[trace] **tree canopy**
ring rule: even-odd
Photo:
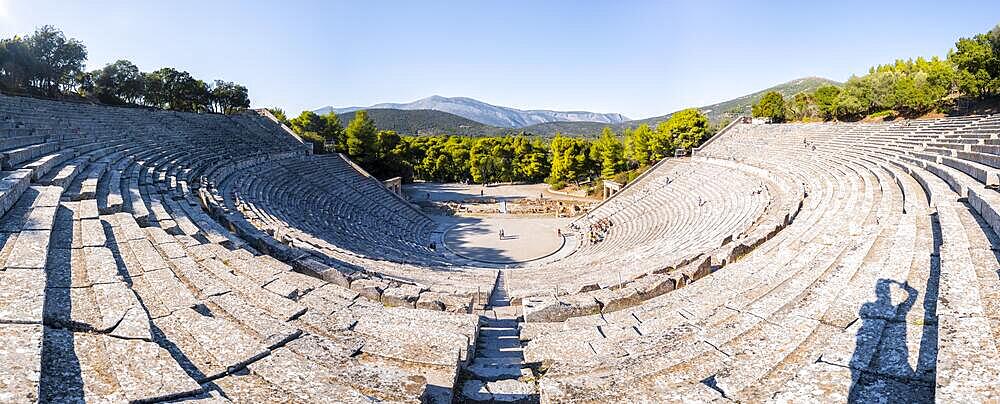
[[[937,110],[947,110],[955,99],[980,100],[1000,96],[1000,25],[988,32],[957,40],[945,59],[936,57],[899,60],[886,64],[874,66],[865,75],[852,77],[841,87],[825,86],[812,93],[797,94],[786,107],[786,118],[793,120],[853,120],[874,114],[897,113],[907,116],[916,116]]]
[[[151,72],[142,73],[132,62],[123,59],[92,71],[84,71],[87,58],[87,48],[78,40],[66,37],[62,32],[54,27],[46,25],[37,29],[31,35],[24,37],[16,36],[0,40],[0,90],[52,97],[74,94],[111,105],[136,105],[192,112],[236,113],[249,107],[250,102],[247,88],[238,84],[217,79],[210,84],[193,77],[187,72],[167,67]]]
[[[780,122],[784,120],[785,116],[785,101],[782,95],[775,91],[770,91],[763,96],[760,101],[752,106],[752,116],[755,117],[767,118],[774,122]]]

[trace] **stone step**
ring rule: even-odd
[[[478,341],[477,346],[480,349],[495,349],[499,350],[501,349],[522,348],[519,338],[516,336],[511,336],[506,338],[482,338]]]
[[[515,336],[519,334],[519,329],[512,327],[480,327],[480,333],[481,337],[490,337]]]
[[[476,378],[481,380],[494,381],[504,379],[512,379],[522,377],[522,370],[519,360],[512,364],[500,364],[494,365],[492,358],[479,357],[474,360],[472,365],[466,367],[466,371]],[[514,360],[509,362],[515,362]]]

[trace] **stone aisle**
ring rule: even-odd
[[[532,370],[524,365],[523,348],[519,338],[520,332],[518,325],[522,320],[520,306],[511,306],[506,290],[505,281],[506,271],[500,271],[487,307],[480,317],[481,324],[475,359],[464,371],[465,380],[461,390],[462,398],[465,402],[484,403],[537,403],[539,398]]]

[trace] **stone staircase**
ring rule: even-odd
[[[507,295],[505,280],[505,271],[501,271],[498,276],[487,307],[481,316],[480,332],[475,357],[470,365],[464,369],[468,379],[462,384],[462,398],[468,401],[479,403],[501,402],[506,403],[538,403],[538,397],[533,370],[525,366],[519,326],[523,319],[519,312],[520,306],[512,306]]]

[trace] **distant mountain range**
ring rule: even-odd
[[[581,111],[522,110],[513,108],[493,105],[473,99],[464,97],[444,97],[436,95],[409,103],[386,103],[378,104],[368,107],[358,107],[336,108],[328,106],[314,111],[319,114],[324,114],[332,111],[338,114],[364,109],[428,110],[435,110],[449,113],[488,125],[504,128],[521,128],[536,124],[561,121],[580,122],[597,122],[607,124],[618,124],[629,120],[622,115],[615,113],[600,113]]]
[[[432,110],[367,109],[368,116],[374,121],[379,129],[386,130],[392,130],[400,134],[415,135],[459,134],[471,136],[481,136],[505,134],[512,129],[503,128],[487,125],[450,113]],[[337,113],[344,125],[354,119],[356,111]]]
[[[642,124],[653,126],[668,119],[672,114],[636,120],[629,120],[620,114],[609,114],[580,111],[562,112],[558,111],[532,110],[528,111],[492,105],[468,98],[460,97],[450,98],[434,96],[406,104],[378,104],[368,108],[355,107],[343,108],[326,107],[314,111],[320,115],[332,111],[338,114],[346,125],[354,116],[355,111],[365,108],[380,129],[393,130],[401,134],[412,135],[451,134],[477,136],[525,133],[546,137],[560,133],[569,135],[596,136],[607,126],[619,133],[627,127],[636,127]],[[825,85],[841,85],[841,83],[820,77],[808,77],[794,80],[730,100],[697,108],[707,115],[711,123],[718,123],[724,119],[750,114],[751,106],[770,91],[777,91],[788,99],[801,92],[814,90]]]

